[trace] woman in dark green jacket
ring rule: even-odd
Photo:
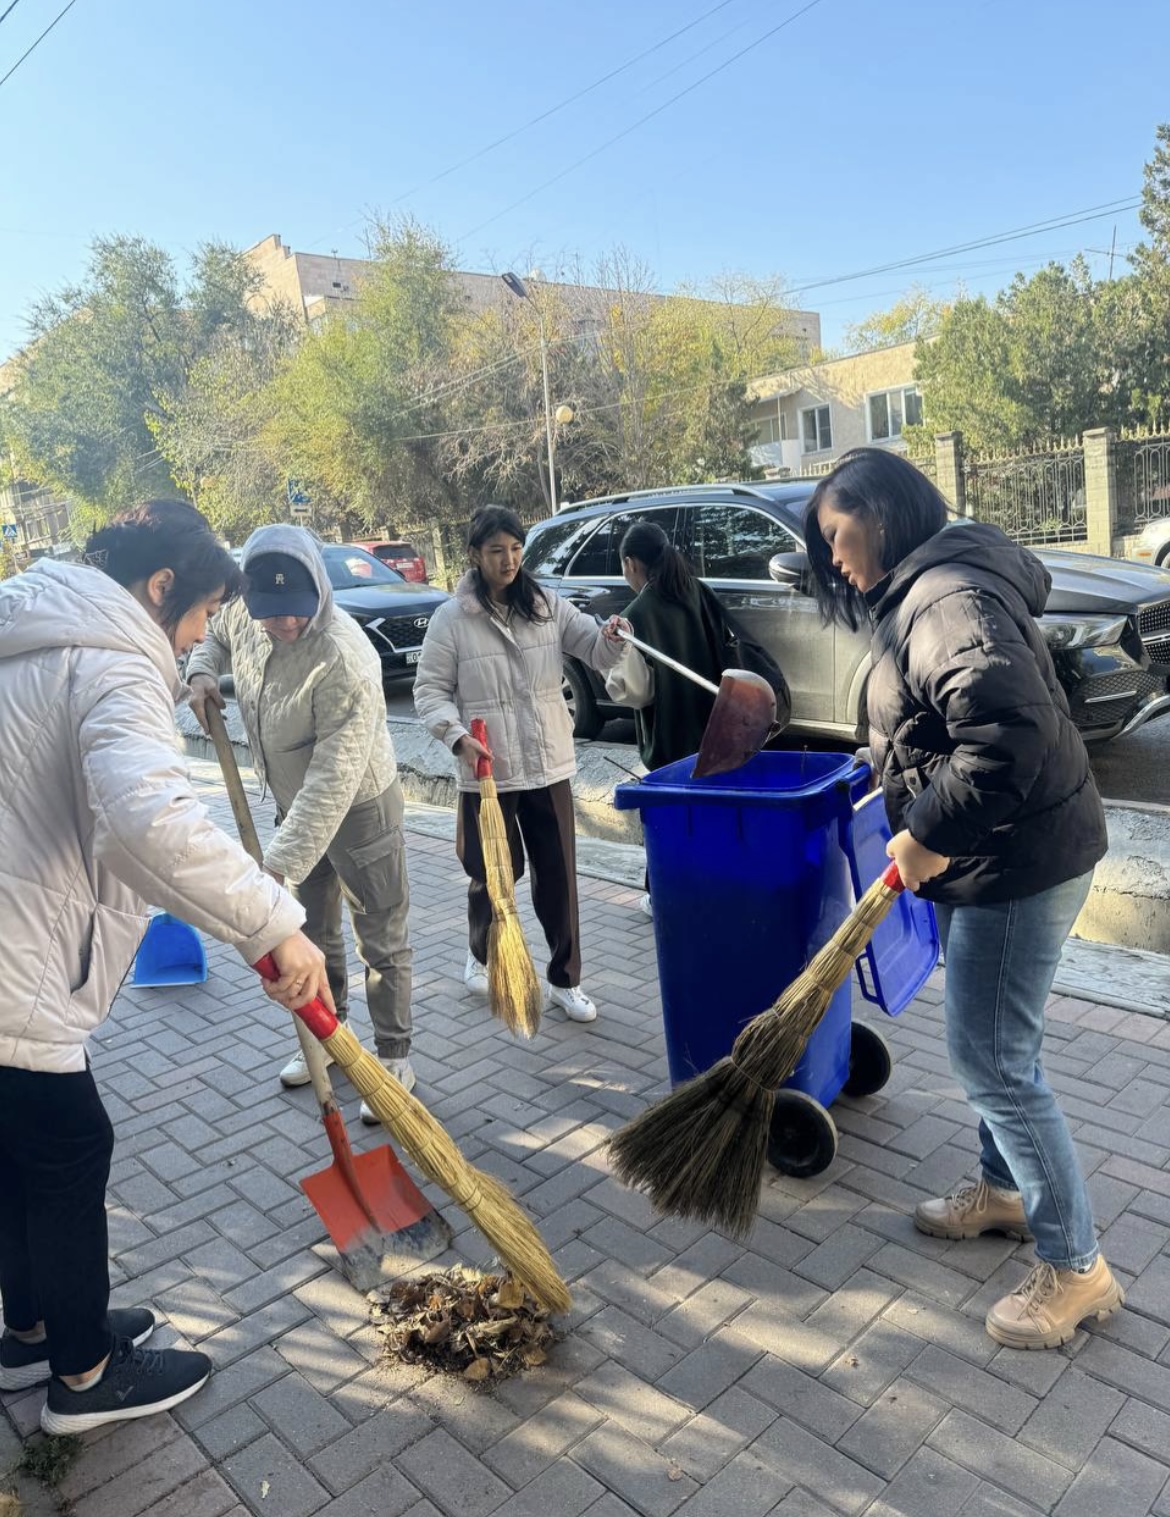
[[[648,520],[630,526],[619,546],[624,577],[636,596],[624,613],[638,638],[668,654],[718,686],[723,672],[726,625],[717,599],[696,577],[684,556],[672,545],[663,529]],[[697,753],[714,703],[714,696],[662,664],[649,667],[641,658],[631,656],[607,676],[607,690],[616,701],[633,706],[639,755],[649,771]],[[648,892],[641,902],[644,912],[652,914]]]
[[[623,575],[636,596],[625,612],[636,636],[718,685],[723,673],[726,625],[717,599],[696,577],[682,553],[671,544],[665,532],[651,521],[640,521],[627,530],[620,547]],[[655,769],[698,752],[715,696],[663,665],[655,665],[641,692],[642,703],[635,710],[636,733],[641,759],[648,769]]]

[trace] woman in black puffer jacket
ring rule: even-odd
[[[914,1222],[926,1234],[959,1239],[994,1230],[1034,1241],[1040,1262],[1019,1290],[990,1308],[986,1329],[1000,1343],[1023,1348],[1053,1347],[1069,1340],[1086,1316],[1108,1317],[1125,1299],[1098,1248],[1088,1195],[1066,1123],[1040,1066],[1044,1010],[1064,942],[1089,893],[1093,868],[1106,851],[1105,813],[1036,617],[1044,609],[1050,579],[1038,560],[991,525],[966,521],[947,527],[945,501],[925,476],[898,455],[878,449],[860,449],[845,456],[814,492],[806,511],[806,539],[816,592],[826,621],[872,626],[872,668],[867,689],[871,749],[894,837],[888,848],[907,886],[936,905],[946,964],[946,1027],[951,1065],[980,1121],[981,1176],[945,1198],[919,1204]]]

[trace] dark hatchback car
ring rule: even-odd
[[[360,624],[381,658],[383,677],[386,682],[412,679],[421,653],[421,645],[432,616],[449,597],[446,592],[430,585],[412,583],[359,546],[322,543],[321,550],[336,602]]]
[[[864,695],[869,668],[869,640],[865,633],[823,626],[808,588],[801,513],[817,481],[682,487],[574,503],[529,531],[523,562],[540,582],[602,619],[622,609],[632,597],[620,571],[619,545],[627,528],[645,517],[660,525],[752,636],[769,650],[784,670],[793,698],[793,732],[863,742],[866,725]],[[1038,552],[1054,581],[1044,615],[1039,619],[1077,725],[1087,741],[1119,736],[1170,710],[1170,573],[1125,561],[1043,548]],[[599,676],[571,658],[565,662],[565,692],[579,737],[596,736],[605,720],[628,713],[608,700]]]

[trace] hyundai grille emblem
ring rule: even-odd
[[[428,627],[429,623],[429,617],[423,616],[421,617],[416,617],[413,622],[413,626],[418,629],[424,629]]]

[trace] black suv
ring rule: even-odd
[[[660,525],[751,635],[770,651],[785,672],[793,700],[793,729],[799,733],[863,742],[865,730],[864,693],[869,667],[869,636],[822,625],[808,586],[801,515],[817,481],[798,480],[775,483],[688,486],[622,495],[572,504],[529,530],[524,565],[542,583],[601,619],[622,610],[632,597],[620,571],[619,545],[630,524],[647,517]],[[1054,581],[1044,615],[1039,618],[1077,724],[1087,741],[1117,737],[1170,710],[1167,682],[1170,665],[1150,658],[1170,659],[1165,637],[1170,624],[1170,573],[1131,562],[1064,551],[1038,550]],[[565,692],[579,737],[595,737],[606,720],[628,713],[608,700],[600,677],[578,661],[565,660]]]

